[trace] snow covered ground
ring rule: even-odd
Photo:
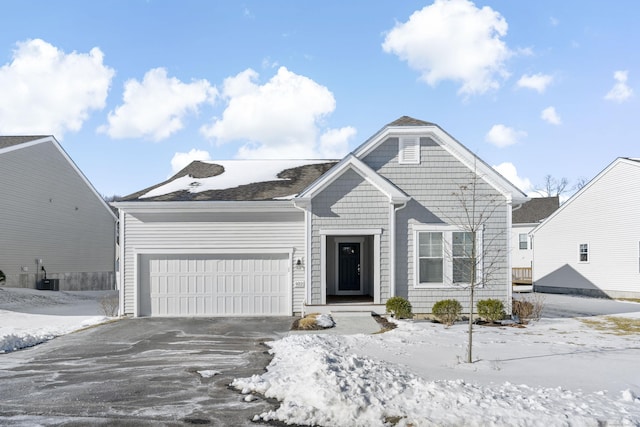
[[[383,334],[346,336],[321,334],[292,335],[270,344],[275,357],[264,375],[235,379],[232,385],[243,393],[256,393],[279,400],[281,404],[277,410],[257,415],[256,420],[274,420],[304,425],[343,426],[602,426],[625,426],[640,425],[640,341],[640,334],[618,335],[597,330],[578,319],[543,319],[524,328],[476,326],[474,334],[474,364],[463,363],[467,340],[465,324],[457,324],[450,328],[427,322],[400,322],[397,329]],[[638,320],[640,313],[617,315]],[[603,318],[594,318],[604,326],[608,323]]]
[[[0,354],[39,344],[61,335],[109,320],[101,312],[99,301],[108,292],[63,292],[41,291],[30,289],[0,288]]]
[[[466,324],[457,324],[449,328],[423,321],[400,321],[396,330],[375,335],[293,334],[269,344],[275,356],[266,373],[248,378],[236,378],[232,385],[246,395],[238,400],[250,405],[256,393],[281,401],[277,410],[256,415],[256,421],[279,420],[286,423],[331,426],[569,426],[640,426],[640,332],[619,335],[613,334],[605,317],[588,317],[589,325],[581,319],[563,318],[546,318],[522,328],[476,326],[474,336],[474,364],[463,363],[467,343]],[[98,301],[104,293],[56,292],[0,288],[0,353],[40,343],[59,335],[108,320],[102,313]],[[637,313],[615,314],[619,318],[640,320],[640,304]],[[216,371],[201,371],[202,377],[216,375]]]

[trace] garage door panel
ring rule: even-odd
[[[289,315],[291,310],[289,306],[291,287],[289,281],[289,254],[273,254],[243,255],[145,255],[141,257],[140,315],[157,316]]]

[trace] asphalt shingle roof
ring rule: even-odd
[[[533,198],[529,201],[525,203],[518,208],[513,210],[512,219],[512,224],[517,224],[538,223],[548,217],[559,208],[559,199],[558,195],[553,197],[537,198]]]
[[[23,136],[0,136],[0,149],[22,144],[28,142],[36,140],[43,138],[48,137],[48,135],[31,135],[29,136],[25,135]]]
[[[262,201],[288,197],[299,193],[334,166],[338,162],[330,161],[322,163],[315,162],[281,171],[277,176],[278,180],[251,183],[230,188],[197,192],[192,192],[185,190],[178,191],[154,197],[141,197],[152,190],[184,176],[190,176],[194,178],[206,178],[218,176],[224,173],[224,167],[218,164],[194,161],[169,179],[156,185],[124,197],[119,201]]]

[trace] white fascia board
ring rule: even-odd
[[[445,131],[436,125],[425,126],[395,126],[387,127],[383,129],[355,150],[353,154],[359,158],[366,156],[389,137],[412,136],[429,137],[436,141],[447,151],[499,192],[513,205],[518,205],[530,200],[525,194],[500,174]]]
[[[372,169],[352,154],[349,154],[344,160],[333,168],[330,172],[304,191],[295,200],[301,202],[300,205],[307,203],[314,197],[321,192],[348,170],[352,170],[357,173],[364,179],[387,197],[392,204],[407,203],[411,198],[390,182],[378,174]]]
[[[530,232],[531,235],[535,235],[535,233],[546,225],[550,221],[562,212],[566,207],[570,205],[583,194],[587,191],[597,182],[616,166],[621,163],[623,163],[640,168],[640,164],[638,161],[626,158],[618,157],[590,181],[578,191],[574,194],[549,216]]]
[[[289,200],[285,201],[129,201],[113,202],[112,205],[117,208],[129,213],[144,213],[157,212],[161,211],[175,213],[212,212],[289,212],[296,209],[292,201]]]
[[[49,136],[37,139],[23,143],[14,145],[0,150],[0,155],[9,152],[34,146],[40,144],[50,142],[61,154],[93,194],[99,199],[101,203],[113,218],[114,222],[118,220],[118,218],[111,209],[103,197],[99,194],[95,188],[62,147],[56,139],[52,136]]]

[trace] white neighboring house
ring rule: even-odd
[[[566,202],[532,232],[534,244],[533,277],[534,290],[540,292],[580,294],[599,297],[640,297],[640,159],[618,158]]]
[[[545,219],[558,209],[559,205],[559,196],[549,197],[533,198],[527,202],[513,209],[511,234],[512,268],[531,268],[533,261],[533,250],[529,233]]]

